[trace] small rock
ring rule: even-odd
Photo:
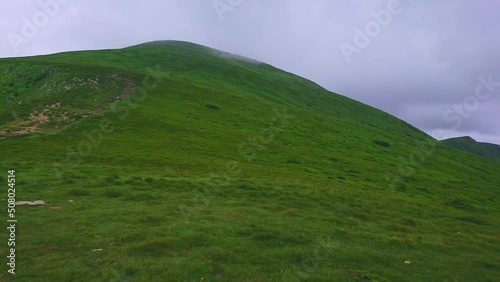
[[[45,205],[45,202],[41,200],[36,200],[38,201],[32,201],[34,202],[28,201],[19,201],[15,202],[16,207],[17,206],[26,205],[34,206]]]
[[[73,203],[75,201],[73,200],[69,200],[68,203]]]
[[[19,201],[15,202],[15,205],[18,206],[23,205],[27,205],[31,203],[30,201]]]
[[[40,200],[32,202],[29,204],[28,205],[32,206],[45,205],[46,203],[44,201]]]
[[[411,261],[407,261],[409,260],[403,262],[406,264],[411,264]]]

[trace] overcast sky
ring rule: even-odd
[[[500,16],[500,0],[418,0],[215,0],[22,0],[4,1],[0,5],[0,57],[25,56],[75,50],[119,48],[149,41],[174,39],[189,41],[259,60],[310,79],[330,90],[363,102],[388,112],[439,138],[469,135],[480,141],[500,144]]]

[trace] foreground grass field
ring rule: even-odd
[[[1,182],[7,183],[7,169],[16,169],[16,200],[45,200],[46,206],[17,206],[16,211],[16,276],[8,275],[5,260],[0,277],[3,281],[109,281],[493,281],[500,276],[499,247],[499,163],[446,147],[406,123],[378,110],[325,90],[311,82],[264,64],[188,43],[168,41],[145,44],[120,50],[77,52],[38,57],[0,60],[2,93],[0,101],[0,122]],[[4,230],[1,234],[1,257],[7,256],[7,234]],[[6,191],[0,204],[7,206]]]

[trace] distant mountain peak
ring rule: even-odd
[[[463,137],[459,137],[442,140],[441,142],[446,145],[453,148],[464,151],[491,159],[500,160],[500,145],[493,144],[481,142],[477,142],[476,140],[469,136],[465,136]]]
[[[467,139],[472,141],[477,142],[475,139],[469,136],[465,136],[461,138]]]

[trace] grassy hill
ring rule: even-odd
[[[459,137],[457,138],[452,138],[441,141],[443,144],[453,148],[492,159],[496,160],[500,160],[500,145],[493,144],[480,142],[475,141],[472,137]]]
[[[493,281],[500,276],[498,257],[500,213],[499,200],[500,175],[497,162],[449,148],[408,124],[379,110],[326,90],[312,82],[263,63],[186,42],[164,41],[143,44],[123,49],[64,53],[44,56],[0,60],[0,124],[1,182],[7,183],[9,169],[16,169],[16,200],[45,200],[47,206],[16,206],[16,281],[435,281]],[[3,282],[11,279],[4,262],[0,278]],[[4,259],[8,248],[5,243],[0,249]],[[6,242],[9,235],[3,231],[0,240]]]

